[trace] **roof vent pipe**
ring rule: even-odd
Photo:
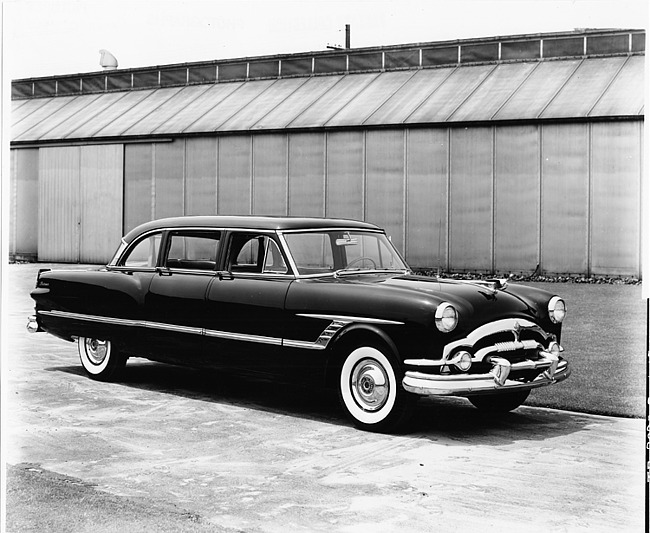
[[[351,45],[350,44],[350,24],[346,24],[346,34],[345,47],[346,49],[350,49]]]
[[[113,70],[118,68],[118,62],[114,55],[113,55],[108,51],[104,49],[99,50],[100,56],[100,64],[103,69],[108,70]]]

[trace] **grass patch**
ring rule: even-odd
[[[646,410],[646,331],[647,326],[646,303],[642,298],[640,284],[546,283],[528,283],[559,295],[567,302],[568,314],[563,327],[562,344],[565,349],[564,355],[570,362],[573,374],[565,382],[533,391],[526,404],[530,405],[550,407],[588,413],[628,417],[644,417]]]
[[[13,532],[29,532],[120,533],[132,531],[155,531],[159,533],[194,533],[223,532],[227,530],[210,524],[202,523],[200,517],[192,513],[143,501],[139,501],[114,495],[98,490],[91,485],[80,480],[45,470],[35,465],[21,464],[15,466],[7,465],[6,516],[6,530]]]

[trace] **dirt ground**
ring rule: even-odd
[[[613,531],[645,531],[645,420],[587,415],[526,406],[507,416],[486,418],[464,400],[423,400],[419,405],[409,433],[391,436],[358,432],[344,418],[333,395],[320,391],[137,361],[129,363],[124,379],[116,383],[93,382],[83,374],[74,345],[43,334],[29,336],[24,327],[32,306],[28,295],[38,266],[10,265],[4,300],[8,305],[3,328],[3,454],[8,466],[7,531],[120,531],[371,532],[538,531],[576,532]]]

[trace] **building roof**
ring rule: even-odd
[[[644,66],[645,32],[638,30],[593,31],[510,37],[254,58],[13,81],[11,144],[139,139],[184,135],[270,131],[302,131],[346,128],[584,119],[641,118],[644,113]]]

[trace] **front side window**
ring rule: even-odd
[[[285,239],[300,275],[312,275],[334,273],[368,271],[404,271],[408,268],[390,242],[383,233],[358,231],[329,231],[323,232],[285,233]]]
[[[158,255],[160,247],[161,237],[161,233],[156,233],[145,238],[136,243],[126,254],[119,263],[119,266],[135,268],[154,268],[157,264]]]

